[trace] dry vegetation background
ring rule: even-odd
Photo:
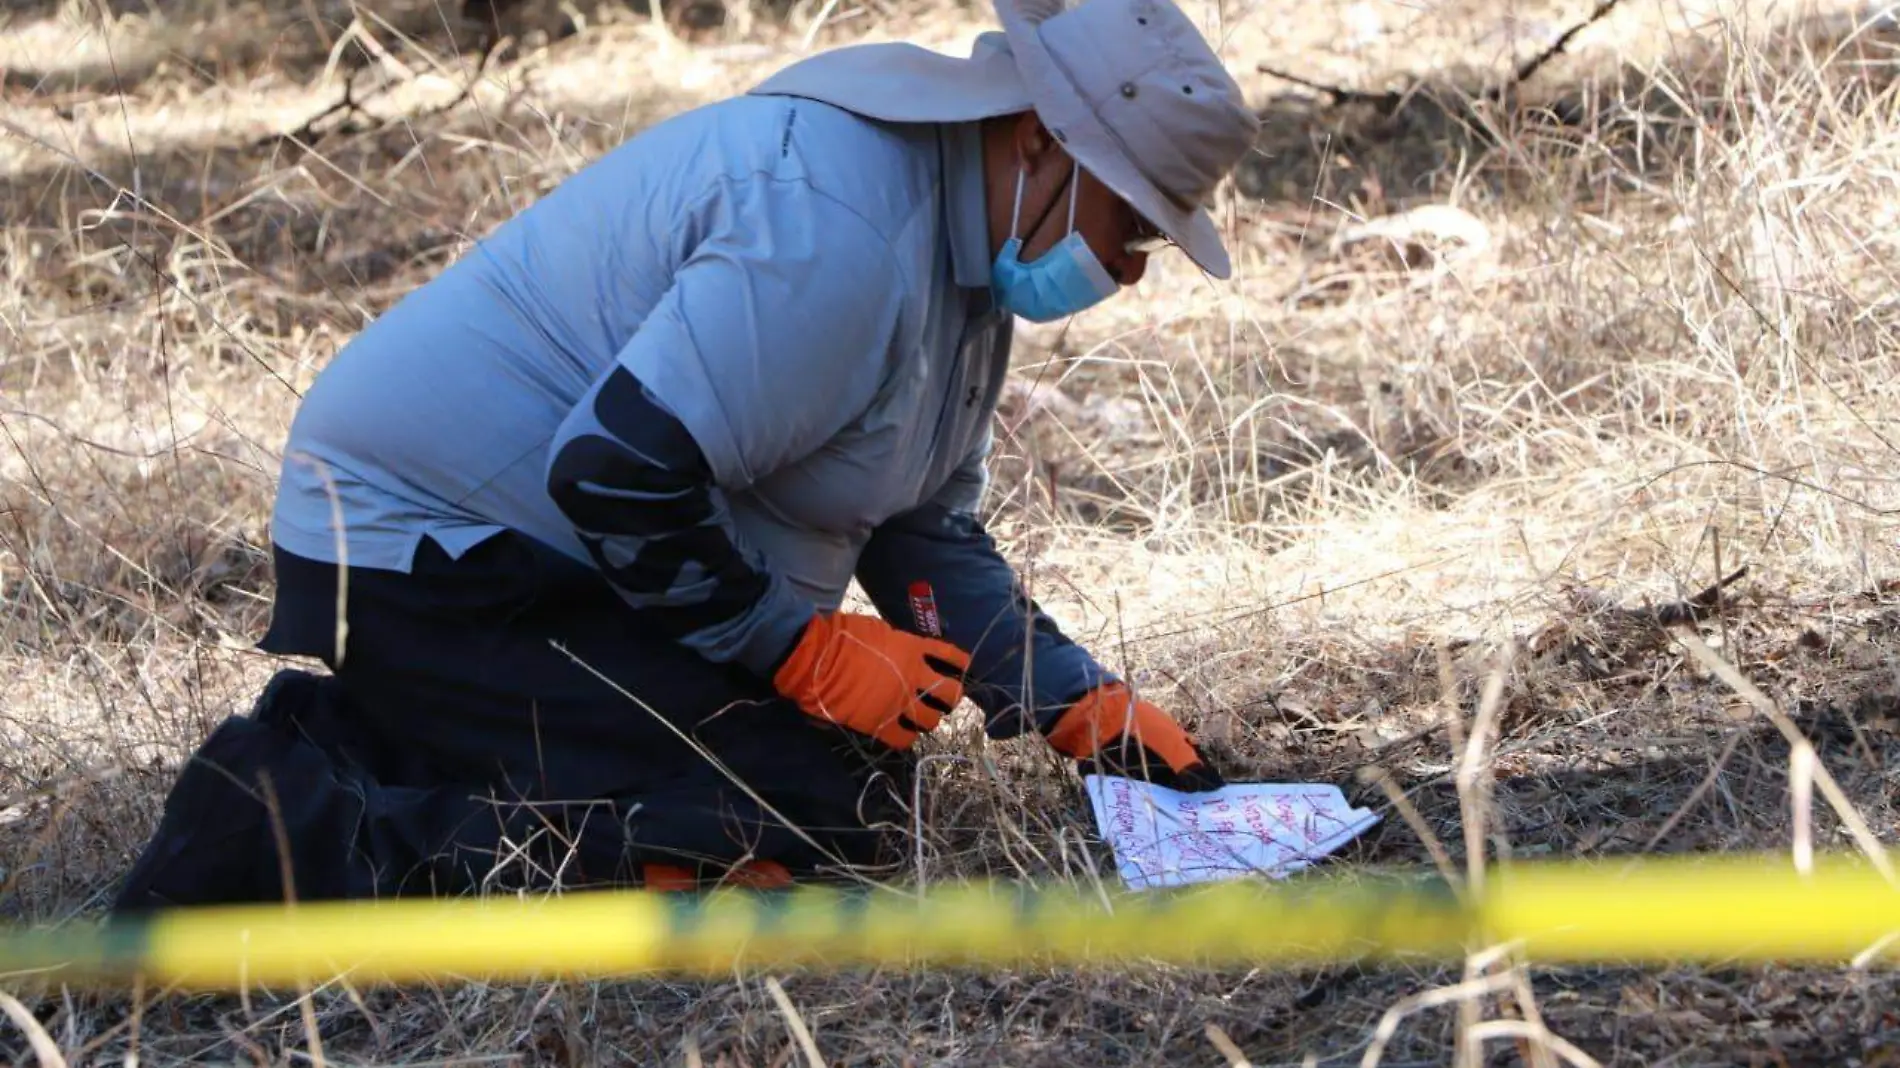
[[[1874,8],[1717,0],[1623,0],[1509,93],[1510,71],[1592,12],[1582,0],[1304,0],[1291,4],[1189,2],[1268,121],[1262,143],[1221,202],[1240,274],[1223,288],[1159,263],[1141,290],[1061,328],[1031,329],[1005,409],[994,522],[1007,550],[1066,626],[1191,721],[1241,777],[1338,781],[1385,817],[1340,864],[1430,864],[1425,829],[1463,865],[1466,822],[1480,817],[1493,858],[1790,848],[1789,741],[1686,650],[1653,610],[1749,568],[1693,629],[1792,718],[1882,840],[1892,841],[1900,724],[1894,536],[1900,133],[1893,16]],[[890,0],[642,7],[534,4],[503,40],[432,2],[6,2],[0,13],[0,920],[43,923],[95,914],[149,832],[177,764],[222,716],[246,708],[275,664],[250,649],[269,609],[268,512],[282,437],[300,391],[359,326],[589,158],[656,118],[739,89],[812,46],[897,37],[960,51],[986,9]],[[827,1063],[1225,1064],[1209,1024],[1256,1064],[1444,1064],[1470,1040],[1453,1006],[1419,1008],[1372,1051],[1379,1019],[1410,996],[1459,981],[1458,970],[1326,968],[1291,974],[1154,967],[1121,974],[1021,971],[782,977]],[[313,1037],[294,996],[142,998],[74,992],[29,1006],[69,1063],[628,1063],[792,1065],[803,1055],[759,975],[722,981],[443,987],[315,995]],[[1900,1064],[1896,982],[1878,969],[1532,968],[1535,1008],[1553,1033],[1604,1064]],[[1032,744],[987,745],[964,718],[932,738],[918,877],[1065,877],[1102,862],[1079,790]],[[1460,802],[1447,712],[1465,721],[1502,658],[1504,697],[1486,750],[1489,803]],[[1542,1049],[1492,1040],[1484,1062],[1554,1064]],[[1811,833],[1819,849],[1851,848],[1839,820],[1819,803]],[[1383,767],[1419,820],[1355,773]],[[1261,64],[1361,94],[1332,94],[1255,70]],[[24,1033],[6,1028],[0,1057],[31,1063]],[[1481,1013],[1511,1018],[1526,1005],[1493,997]]]

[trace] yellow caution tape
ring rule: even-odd
[[[702,896],[615,890],[537,897],[201,907],[50,929],[0,931],[0,981],[118,985],[141,975],[150,983],[202,990],[317,982],[343,974],[355,983],[731,974],[742,968],[837,970],[851,967],[1115,965],[1144,961],[1207,966],[1266,966],[1352,959],[1449,958],[1512,941],[1528,959],[1545,962],[1851,962],[1889,959],[1889,939],[1900,932],[1900,890],[1856,857],[1825,858],[1803,873],[1785,856],[1514,863],[1488,872],[1480,901],[1468,905],[1436,876],[1337,874],[1274,882],[1250,879],[1140,893],[1080,885],[1041,889],[989,882],[922,891],[809,887],[782,892],[718,891]]]

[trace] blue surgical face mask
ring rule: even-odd
[[[1079,164],[1071,184],[1067,236],[1032,263],[1023,263],[1019,257],[1023,242],[1016,232],[1019,222],[1026,170],[1019,170],[1011,227],[1011,236],[1000,250],[991,268],[992,290],[998,303],[1013,313],[1032,322],[1047,322],[1078,313],[1118,292],[1118,286],[1074,227]]]

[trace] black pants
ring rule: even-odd
[[[248,716],[233,716],[206,740],[172,790],[161,824],[119,895],[120,909],[216,901],[352,898],[635,882],[645,863],[696,866],[713,874],[745,859],[775,860],[802,877],[821,878],[886,863],[908,816],[912,757],[806,715],[742,669],[714,665],[643,625],[595,572],[526,537],[506,533],[484,541],[456,560],[425,538],[410,574],[351,567],[344,587],[347,629],[343,658],[336,658],[337,570],[276,549],[277,599],[265,651],[320,658],[331,673],[282,670]]]

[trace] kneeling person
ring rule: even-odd
[[[1251,144],[1257,122],[1196,28],[1167,0],[1090,0],[1067,12],[1002,0],[1002,25],[963,60],[887,43],[841,49],[795,64],[750,93],[660,122],[576,174],[372,323],[323,370],[294,419],[272,523],[278,590],[264,650],[321,659],[329,672],[281,671],[250,716],[233,717],[207,740],[172,791],[161,825],[120,894],[121,909],[216,901],[371,897],[549,884],[687,886],[718,878],[768,885],[883,863],[908,799],[913,744],[966,696],[982,709],[992,738],[1036,731],[1069,758],[1191,789],[1220,784],[1187,733],[1068,638],[1026,594],[979,521],[994,408],[1007,372],[1014,317],[1046,321],[1078,312],[1140,280],[1148,254],[1171,245],[1220,278],[1230,263],[1203,205]],[[877,614],[839,610],[855,577]]]

